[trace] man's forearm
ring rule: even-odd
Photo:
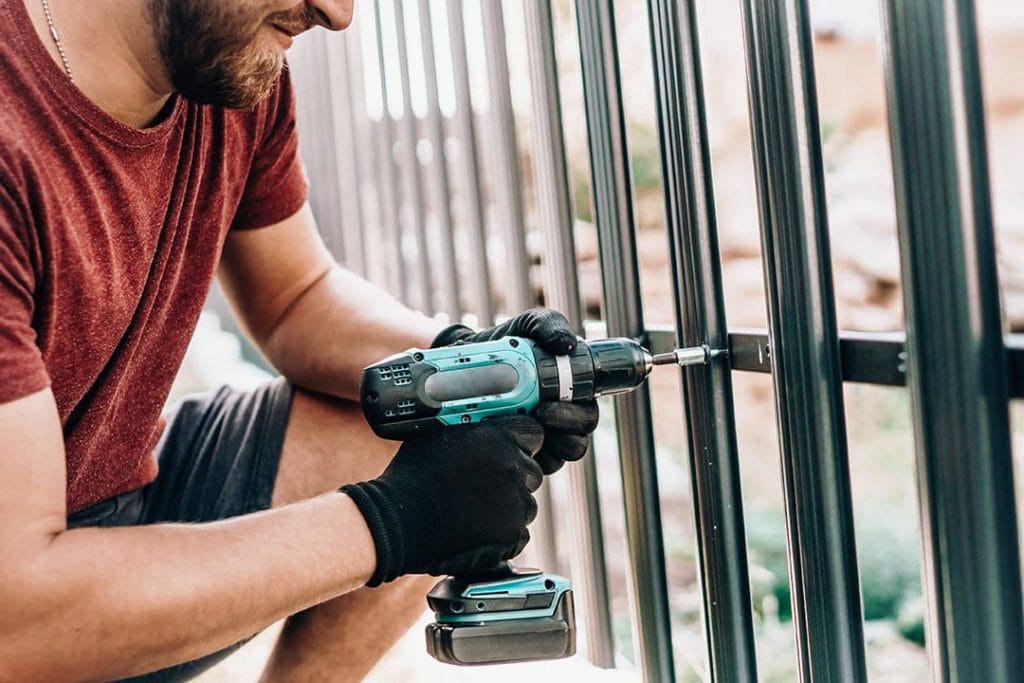
[[[362,368],[381,358],[413,346],[426,347],[443,327],[442,323],[411,311],[381,289],[346,271],[336,268],[319,280],[299,297],[263,342],[262,347],[272,363],[290,380],[303,387],[349,399],[356,399]]]
[[[279,619],[365,584],[376,563],[372,538],[360,513],[349,497],[334,493],[284,507],[206,525],[165,524],[142,527],[70,530],[59,534],[20,563],[6,557],[0,600],[0,681],[65,680],[107,680],[153,670],[215,651],[251,635]]]

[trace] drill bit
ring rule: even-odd
[[[705,345],[691,347],[679,348],[667,353],[653,355],[652,360],[652,365],[676,365],[680,366],[701,365],[705,365],[712,359],[722,354],[723,350],[713,349]]]

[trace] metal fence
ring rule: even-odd
[[[593,214],[599,240],[605,333],[643,339],[656,351],[700,344],[728,350],[727,361],[681,371],[710,680],[725,682],[758,680],[732,389],[732,372],[772,373],[777,408],[797,658],[801,681],[865,681],[865,651],[842,392],[844,381],[907,387],[911,400],[917,460],[929,652],[936,681],[1024,681],[1024,624],[1008,411],[1010,398],[1024,398],[1024,335],[1003,336],[996,273],[974,8],[968,0],[882,0],[884,61],[906,314],[906,335],[839,332],[835,314],[810,25],[805,0],[740,0],[769,326],[767,330],[727,329],[694,0],[647,0],[667,223],[675,297],[675,330],[646,326],[642,314],[632,185],[613,2],[609,0],[577,0],[574,7],[585,104]],[[566,158],[550,1],[522,0],[531,89],[529,143],[517,139],[501,1],[367,0],[354,29],[340,36],[317,32],[298,45],[290,62],[299,93],[302,149],[313,187],[312,203],[328,245],[343,264],[374,279],[420,311],[484,324],[543,301],[584,331],[573,232],[574,210]],[[644,390],[616,399],[614,418],[618,437],[636,663],[646,681],[669,681],[675,674],[650,399]],[[536,535],[544,565],[567,572],[576,583],[586,656],[603,668],[615,665],[596,471],[591,458],[568,470],[570,504],[558,516],[543,514]],[[526,176],[536,197],[536,219],[528,226],[523,207]],[[531,264],[528,236],[540,237],[540,267]],[[529,145],[531,165],[524,169],[520,148]],[[467,41],[466,13],[476,20]],[[472,80],[483,59],[483,83]]]

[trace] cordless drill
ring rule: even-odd
[[[364,368],[361,385],[361,403],[367,421],[378,436],[401,441],[435,428],[476,422],[499,416],[530,413],[539,403],[549,401],[592,402],[596,397],[632,391],[642,384],[656,365],[703,365],[721,353],[704,345],[653,355],[634,339],[618,338],[587,341],[580,339],[570,355],[554,356],[526,338],[510,336],[498,340],[428,349],[410,349]],[[568,579],[531,569],[517,569],[507,565],[488,577],[447,577],[434,586],[426,598],[437,619],[427,627],[427,650],[435,659],[452,664],[488,664],[567,657],[575,653],[575,625],[572,592]]]

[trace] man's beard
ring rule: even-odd
[[[259,8],[247,9],[250,3],[229,2],[222,0],[147,0],[158,46],[176,91],[194,102],[238,109],[252,109],[272,91],[284,64],[283,54],[260,47],[260,34],[271,23],[286,27],[291,32],[298,33],[312,26],[314,21],[303,2],[292,10],[268,14]]]

